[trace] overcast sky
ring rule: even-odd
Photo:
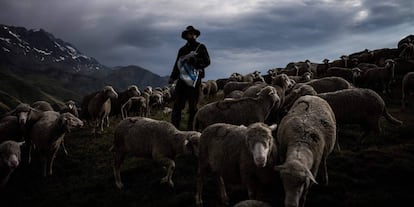
[[[8,25],[21,26],[31,29],[44,29],[59,38],[72,44],[84,54],[94,57],[101,63],[108,66],[138,65],[162,76],[169,75],[175,60],[178,50],[185,42],[181,37],[181,33],[187,25],[192,25],[202,32],[198,40],[206,45],[212,62],[206,71],[206,79],[228,77],[232,72],[246,73],[258,70],[264,73],[270,68],[283,67],[290,62],[308,59],[318,63],[327,58],[331,60],[337,59],[344,54],[348,54],[366,49],[395,48],[400,39],[414,32],[414,0],[231,0],[210,0],[198,1],[176,0],[0,0],[0,23]]]

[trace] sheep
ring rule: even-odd
[[[0,189],[5,187],[10,177],[14,170],[18,167],[21,160],[21,151],[20,147],[25,143],[23,142],[17,142],[9,140],[10,141],[5,141],[0,144]]]
[[[299,83],[294,86],[294,88],[300,87],[300,86],[304,84],[312,86],[317,93],[331,92],[334,91],[345,89],[354,88],[354,86],[349,82],[343,78],[339,77],[323,77],[325,78],[314,79],[304,83]]]
[[[301,75],[299,76],[289,76],[290,79],[295,81],[297,83],[301,83],[309,81],[312,79],[312,72],[306,72]]]
[[[222,123],[217,123],[209,126],[201,133],[199,148],[199,158],[197,180],[197,186],[195,198],[197,206],[203,206],[202,195],[203,184],[209,170],[217,174],[220,196],[223,203],[228,204],[229,199],[225,189],[225,184],[243,184],[247,189],[249,198],[254,199],[257,195],[257,188],[258,184],[255,179],[263,183],[268,183],[275,175],[272,168],[276,163],[277,146],[272,135],[272,131],[276,131],[277,124],[269,126],[261,122],[253,123],[248,126],[240,126]],[[274,176],[268,176],[267,172]]]
[[[21,126],[19,123],[17,116],[15,116],[9,115],[0,119],[0,143],[1,143],[8,140],[19,141],[23,138],[23,135],[21,131]]]
[[[344,124],[358,124],[364,129],[364,133],[360,139],[362,142],[364,138],[372,132],[379,133],[381,132],[380,122],[380,118],[383,117],[392,124],[397,125],[401,125],[403,122],[395,118],[388,112],[384,100],[374,91],[370,89],[360,88],[345,89],[337,91],[317,94],[310,86],[303,86],[291,92],[293,93],[289,97],[289,102],[291,102],[303,95],[314,95],[319,97],[328,102],[336,117],[336,123],[340,126]],[[284,105],[288,110],[289,106]]]
[[[209,103],[200,108],[197,112],[194,119],[194,126],[193,128],[197,131],[201,131],[208,126],[214,123],[226,123],[239,125],[242,124],[247,125],[256,122],[263,122],[266,120],[275,104],[279,102],[280,99],[275,88],[271,86],[267,86],[261,90],[256,98],[247,97],[239,99],[227,99],[219,101]]]
[[[232,207],[271,207],[271,205],[265,202],[257,200],[247,200],[239,202]]]
[[[97,127],[101,126],[100,127],[100,132],[104,131],[103,127],[105,119],[107,123],[107,126],[109,126],[109,115],[111,108],[111,98],[116,98],[119,96],[118,95],[111,86],[105,86],[102,91],[99,92],[94,95],[89,101],[87,109],[92,121],[96,122],[96,128],[94,126],[93,131],[94,134]]]
[[[254,85],[254,83],[252,82],[244,82],[230,81],[226,83],[223,88],[224,97],[227,97],[232,91],[236,90],[240,90],[242,91],[248,87]]]
[[[49,175],[52,175],[53,165],[54,160],[57,152],[62,144],[65,134],[71,132],[72,129],[84,126],[83,125],[83,122],[72,114],[67,112],[62,114],[52,111],[46,111],[42,117],[33,126],[30,132],[31,144],[30,148],[36,149],[40,154],[42,158],[43,166],[43,176],[46,177],[47,175],[47,170]]]
[[[139,89],[136,85],[129,85],[126,90],[125,90],[118,93],[117,91],[118,97],[119,98],[112,99],[111,102],[111,115],[113,115],[118,116],[121,112],[121,108],[122,106],[129,98],[139,96],[141,95],[141,93]]]
[[[220,78],[222,79],[217,79],[215,80],[217,84],[218,91],[221,90],[223,90],[224,86],[228,81],[228,78]]]
[[[404,75],[402,83],[402,95],[401,104],[401,108],[404,112],[405,109],[405,105],[407,101],[406,99],[410,94],[410,93],[414,91],[414,72],[408,72],[408,73]]]
[[[175,167],[175,157],[181,154],[198,154],[198,144],[201,133],[193,131],[181,131],[177,129],[169,122],[156,120],[144,117],[129,117],[118,124],[115,130],[113,145],[110,150],[113,154],[114,158],[114,171],[115,183],[118,188],[122,190],[123,186],[120,174],[120,168],[126,155],[130,154],[134,156],[146,158],[151,158],[164,166],[167,170],[166,176],[161,179],[161,183],[166,183],[171,187],[175,186],[172,179]]]
[[[209,80],[207,81],[202,83],[201,88],[202,93],[204,96],[208,96],[212,97],[213,96],[217,93],[218,89],[218,88],[217,84],[215,80]]]
[[[68,112],[72,114],[76,117],[79,117],[79,113],[75,102],[73,100],[69,100],[65,102],[65,106],[61,111],[60,109],[60,113],[63,113]]]
[[[31,104],[32,109],[33,108],[41,111],[54,111],[54,110],[50,103],[46,101],[37,101]]]
[[[363,77],[367,86],[370,87],[375,84],[380,83],[382,87],[381,88],[383,93],[387,93],[390,94],[391,90],[390,86],[393,81],[395,81],[394,77],[395,65],[395,61],[391,59],[387,59],[386,62],[385,60],[386,64],[384,67],[379,67],[370,69],[366,71]]]
[[[149,115],[151,115],[153,109],[156,110],[160,110],[163,106],[164,102],[163,100],[163,96],[162,92],[158,91],[159,90],[154,90],[152,94],[150,95],[149,104],[147,107],[147,110],[149,110]]]
[[[228,81],[232,81],[241,82],[243,81],[243,75],[240,74],[236,72],[234,73],[232,73],[228,79]]]
[[[356,82],[357,78],[361,76],[361,72],[363,72],[358,68],[352,68],[352,69],[340,67],[331,67],[327,70],[326,75],[329,76],[341,77],[343,78],[349,82],[352,82],[354,85]]]
[[[287,114],[281,121],[277,132],[278,154],[280,160],[283,164],[275,166],[274,169],[279,172],[285,192],[285,197],[284,202],[285,206],[297,206],[304,207],[307,194],[312,184],[316,184],[315,176],[316,178],[321,163],[322,183],[327,185],[328,181],[327,164],[326,160],[329,154],[333,151],[336,140],[336,123],[335,116],[329,104],[321,98],[314,96],[303,96],[297,100]]]
[[[135,109],[135,110],[138,114],[138,116],[146,116],[147,106],[147,102],[145,97],[140,96],[138,97],[132,97],[126,102],[122,105],[121,110],[122,115],[122,119],[124,119],[128,117],[128,111]]]

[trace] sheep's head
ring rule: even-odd
[[[114,98],[118,98],[118,95],[115,91],[112,86],[105,86],[103,90],[103,92],[108,96],[106,97]]]
[[[186,132],[186,138],[184,142],[184,153],[187,154],[193,154],[197,156],[198,158],[199,152],[199,145],[201,133],[199,132],[193,131],[190,131]]]
[[[361,76],[362,70],[357,67],[354,67],[356,68],[351,69],[353,77],[355,78]]]
[[[323,62],[324,64],[328,64],[329,63],[329,59],[324,59]]]
[[[68,112],[61,114],[59,118],[59,122],[66,132],[71,132],[72,129],[76,128],[83,127],[83,122],[79,119],[70,113]]]
[[[274,167],[274,170],[279,171],[283,184],[285,191],[285,200],[284,202],[285,206],[298,206],[300,205],[299,201],[303,194],[309,187],[313,183],[317,184],[317,183],[313,175],[307,167],[303,164],[297,160],[287,160],[284,164],[280,165]]]
[[[312,72],[305,72],[302,76],[304,81],[310,81],[312,77]]]
[[[271,99],[274,103],[278,101],[280,101],[280,97],[278,96],[277,91],[273,86],[267,86],[263,88],[256,94],[256,96],[261,97],[270,97]]]
[[[31,111],[34,110],[30,105],[25,103],[21,103],[10,113],[13,115],[14,115],[18,117],[19,124],[20,124],[24,125],[29,118],[30,114]]]
[[[391,71],[391,79],[394,83],[395,81],[395,61],[392,59],[386,59],[385,62],[386,65],[384,66],[387,68]]]
[[[248,149],[252,154],[254,163],[258,167],[265,167],[270,156],[272,152],[272,149],[274,145],[274,139],[271,132],[276,130],[277,126],[276,124],[269,126],[261,122],[257,122],[252,124],[247,127],[247,135],[246,140]]]
[[[137,86],[135,85],[130,85],[127,90],[128,90],[129,94],[129,97],[140,96],[141,94],[141,93]]]
[[[24,142],[6,141],[1,144],[0,145],[0,166],[3,166],[9,169],[13,169],[17,168],[20,162],[21,158],[21,151],[20,147],[24,144]]]

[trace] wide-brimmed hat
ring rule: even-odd
[[[181,37],[184,39],[186,39],[186,36],[188,32],[194,32],[194,33],[197,37],[200,36],[200,31],[196,29],[192,26],[190,25],[191,26],[187,26],[185,30],[182,32]]]

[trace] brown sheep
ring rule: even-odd
[[[5,187],[10,177],[14,170],[18,167],[21,160],[21,151],[20,147],[24,144],[24,142],[6,141],[1,143],[0,144],[0,189]]]
[[[194,119],[194,130],[201,131],[208,126],[215,123],[226,123],[238,125],[245,124],[243,125],[248,125],[255,122],[263,122],[266,120],[275,104],[279,104],[280,99],[275,88],[271,86],[264,87],[266,88],[261,89],[256,98],[249,97],[245,97],[240,99],[227,99],[219,101],[209,103],[200,108],[197,112]]]
[[[94,95],[90,100],[88,104],[88,108],[87,109],[92,121],[96,123],[95,127],[93,129],[93,133],[95,133],[96,128],[100,127],[100,132],[103,132],[104,128],[103,130],[104,122],[106,121],[108,127],[109,125],[109,114],[111,110],[111,98],[116,98],[119,96],[118,95],[111,86],[105,86],[102,91],[99,92]]]
[[[198,154],[198,147],[199,139],[201,134],[199,132],[191,131],[181,131],[177,129],[170,123],[166,121],[161,121],[143,117],[130,117],[120,122],[115,129],[113,146],[111,147],[110,151],[112,151],[114,156],[114,174],[116,186],[120,189],[124,186],[121,181],[120,170],[121,165],[128,154],[136,157],[151,158],[162,164],[167,170],[167,175],[161,179],[161,183],[166,183],[171,187],[175,186],[172,180],[172,176],[175,169],[175,157],[184,153],[186,154],[191,153]]]
[[[83,122],[70,113],[66,113],[60,114],[57,112],[51,111],[47,111],[33,126],[30,132],[31,144],[31,148],[36,149],[41,155],[43,163],[43,176],[46,177],[48,169],[49,175],[52,175],[53,163],[57,152],[62,144],[65,134],[70,132],[74,128],[83,127]]]

